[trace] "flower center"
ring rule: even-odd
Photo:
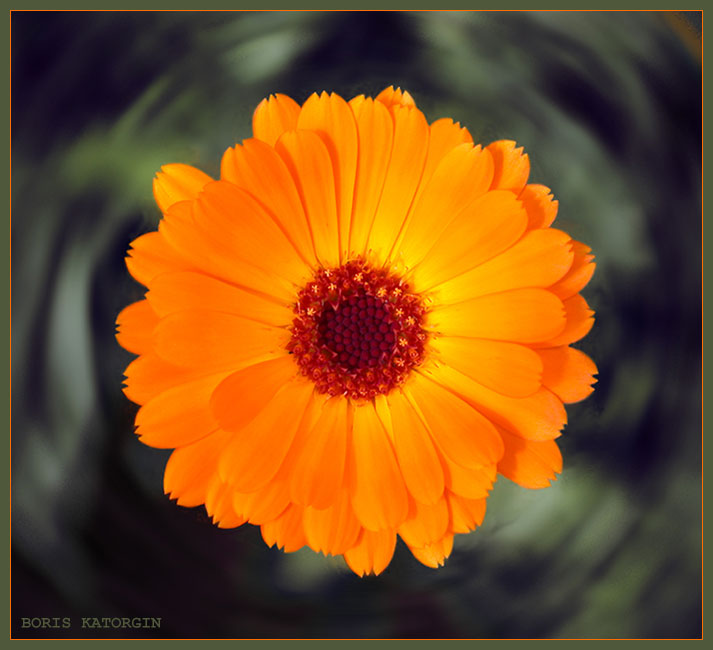
[[[420,296],[409,292],[409,287],[403,280],[382,268],[373,268],[361,259],[355,259],[335,268],[318,270],[313,279],[300,292],[294,308],[295,314],[291,330],[292,335],[287,347],[293,355],[303,374],[313,380],[319,392],[335,395],[343,394],[353,399],[370,399],[379,394],[386,394],[405,381],[410,371],[421,363],[424,357],[427,335],[422,326],[425,310]]]

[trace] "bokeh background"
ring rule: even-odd
[[[203,638],[467,638],[698,637],[701,633],[701,186],[701,13],[217,12],[12,13],[12,541],[12,622],[14,636],[143,636]],[[164,163],[185,161],[216,175],[223,150],[250,135],[252,109],[270,92],[284,92],[303,102],[313,90],[374,94],[391,83],[409,90],[430,120],[450,116],[467,126],[478,142],[515,138],[532,156],[532,179],[552,187],[561,204],[557,225],[594,248],[599,270],[584,293],[597,313],[597,325],[580,346],[599,363],[600,380],[591,399],[568,408],[570,422],[561,440],[566,469],[551,488],[531,492],[501,479],[494,489],[482,529],[457,538],[451,559],[438,572],[422,566],[399,544],[392,565],[378,578],[357,579],[339,559],[268,549],[253,526],[226,531],[213,527],[202,509],[179,508],[162,494],[162,472],[168,453],[142,446],[132,432],[136,407],[121,394],[122,371],[132,358],[114,342],[114,317],[142,292],[126,271],[122,259],[131,239],[156,227],[159,217],[150,192],[153,173]],[[161,616],[161,630],[79,630],[81,616]],[[24,630],[22,617],[73,617],[70,630]]]

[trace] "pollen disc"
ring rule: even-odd
[[[313,380],[318,390],[331,395],[343,394],[354,399],[370,399],[379,394],[386,394],[404,381],[412,369],[423,361],[427,334],[423,328],[424,305],[420,295],[410,292],[407,282],[385,269],[371,267],[360,258],[331,269],[320,269],[299,293],[288,347],[304,375]]]

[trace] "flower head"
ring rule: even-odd
[[[454,534],[472,532],[484,519],[486,499],[498,473],[527,488],[545,488],[562,468],[556,441],[567,419],[563,404],[580,400],[591,392],[596,368],[588,357],[571,346],[593,326],[592,312],[579,294],[594,272],[590,249],[552,226],[558,206],[547,187],[528,183],[529,157],[510,140],[475,146],[468,131],[447,118],[429,124],[409,94],[389,87],[375,98],[314,94],[301,106],[282,94],[262,101],[253,117],[254,137],[225,151],[218,181],[189,165],[165,165],[154,179],[154,194],[163,214],[158,230],[135,239],[126,261],[132,276],[149,289],[144,299],[125,308],[118,317],[120,344],[140,356],[127,367],[125,393],[141,406],[136,416],[137,434],[146,445],[173,449],[164,477],[165,492],[184,506],[204,505],[219,527],[259,524],[266,542],[292,552],[306,545],[324,554],[343,555],[356,574],[379,573],[389,564],[398,534],[420,562],[436,568],[450,555]]]

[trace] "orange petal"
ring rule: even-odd
[[[437,568],[444,565],[445,561],[449,556],[452,551],[454,534],[449,533],[437,541],[420,548],[416,547],[409,547],[412,553],[417,560],[423,564],[432,568]]]
[[[320,416],[310,431],[291,467],[291,495],[292,501],[301,505],[326,508],[333,504],[341,489],[343,482],[348,432],[348,400],[341,395],[325,401]]]
[[[441,496],[439,500],[430,506],[412,500],[410,514],[406,521],[399,527],[397,532],[407,545],[411,547],[423,547],[437,541],[445,535],[449,522],[449,510],[445,496]]]
[[[470,499],[459,496],[455,494],[448,493],[447,495],[450,513],[450,528],[455,533],[467,533],[474,530],[481,525],[485,515],[486,509],[486,499]]]
[[[384,104],[369,98],[360,104],[359,108],[353,109],[358,129],[359,144],[359,154],[348,250],[358,255],[365,254],[370,231],[381,196],[389,164],[394,135],[394,126],[392,118]]]
[[[339,229],[340,253],[346,257],[348,247],[359,147],[356,122],[351,108],[343,98],[333,92],[330,96],[325,92],[318,96],[314,94],[306,100],[298,117],[297,129],[311,130],[319,134],[327,146],[333,166]]]
[[[492,155],[494,163],[494,171],[491,189],[509,190],[518,195],[524,187],[530,174],[530,164],[528,155],[524,153],[522,147],[516,148],[516,142],[509,140],[500,140],[486,146]]]
[[[216,181],[206,186],[194,205],[194,221],[197,229],[203,231],[206,236],[223,244],[237,262],[245,263],[267,275],[275,285],[280,277],[300,287],[310,273],[296,249],[277,224],[253,197],[248,192],[226,181]]]
[[[542,383],[542,362],[536,353],[526,346],[507,342],[470,338],[446,336],[432,340],[432,347],[442,361],[477,382],[497,392],[514,397],[526,397],[539,389]]]
[[[442,159],[453,149],[465,143],[473,143],[472,136],[466,128],[449,118],[443,118],[433,122],[430,126],[429,148],[424,173],[424,177],[430,177],[433,172]]]
[[[527,232],[519,241],[503,252],[454,279],[439,286],[433,296],[440,302],[449,303],[467,299],[482,295],[529,287],[548,287],[565,275],[571,267],[574,256],[569,235],[561,231],[552,229],[542,229]]]
[[[414,205],[427,186],[430,179],[440,163],[452,150],[465,143],[469,143],[472,147],[473,140],[468,130],[455,123],[451,119],[445,118],[436,121],[430,125],[428,136],[428,150],[425,161],[421,180],[414,199]]]
[[[354,97],[347,102],[356,116],[361,107],[367,99],[363,93],[359,95]]]
[[[374,397],[372,401],[378,417],[392,442],[394,441],[393,425],[391,411],[386,395],[382,394]]]
[[[213,392],[210,403],[214,416],[224,430],[238,432],[264,410],[281,387],[297,376],[297,368],[291,356],[286,354],[276,358],[249,366],[226,377]]]
[[[429,504],[435,503],[443,494],[444,486],[444,474],[435,447],[428,430],[412,406],[400,391],[394,391],[388,395],[388,404],[390,408],[395,452],[406,486],[413,497],[422,503]]]
[[[449,336],[460,336],[528,343],[547,341],[563,332],[566,322],[564,304],[553,294],[545,289],[533,288],[525,288],[482,296],[452,305],[439,306],[433,309],[429,317],[431,327],[442,335]]]
[[[470,203],[452,221],[438,239],[433,238],[428,245],[429,249],[421,263],[413,271],[414,284],[420,292],[440,284],[435,293],[436,298],[443,302],[454,302],[472,297],[478,290],[478,285],[470,280],[471,274],[477,274],[479,265],[494,257],[514,244],[526,229],[526,218],[521,205],[511,192],[494,191],[483,195]]]
[[[155,278],[151,283],[147,298],[151,306],[159,316],[165,316],[176,312],[194,309],[221,311],[273,326],[288,326],[295,315],[287,306],[268,300],[263,296],[248,291],[198,272],[188,271],[166,272]]]
[[[155,352],[163,359],[178,366],[219,370],[237,370],[249,364],[284,355],[284,346],[287,342],[287,334],[285,330],[258,323],[228,313],[199,310],[173,313],[162,319],[154,330],[153,339]]]
[[[307,541],[305,535],[303,523],[303,518],[304,508],[291,504],[278,518],[261,526],[262,538],[269,547],[275,546],[282,549],[286,552],[294,552],[306,545]]]
[[[233,504],[237,513],[242,515],[251,523],[258,525],[268,523],[279,517],[291,503],[290,492],[290,482],[294,460],[302,449],[304,439],[313,427],[319,416],[319,412],[325,400],[313,396],[302,418],[292,444],[276,474],[267,484],[257,490],[250,492],[234,492]]]
[[[253,196],[257,198],[278,224],[309,266],[314,266],[316,262],[313,239],[297,188],[285,163],[272,147],[258,139],[249,139],[225,152],[221,162],[221,178],[233,183],[249,192]]]
[[[126,378],[124,392],[129,399],[139,404],[144,404],[157,395],[169,389],[210,373],[206,371],[184,368],[168,363],[159,357],[153,352],[148,352],[135,359],[127,368],[125,372]]]
[[[220,454],[232,435],[226,432],[218,431],[190,445],[176,449],[171,455],[166,466],[164,476],[164,491],[173,499],[177,499],[178,504],[187,507],[192,507],[205,503],[207,491],[214,476],[217,476],[217,463]]]
[[[120,345],[130,352],[137,354],[142,354],[151,350],[153,331],[160,320],[149,304],[147,300],[140,300],[129,305],[122,310],[117,317],[117,331],[116,338]]]
[[[238,514],[254,525],[261,525],[277,519],[286,509],[290,505],[288,480],[276,477],[262,488],[256,491],[248,493],[242,493],[232,490],[233,506]]]
[[[481,468],[466,468],[451,460],[442,454],[442,459],[447,490],[465,498],[478,499],[487,497],[496,479],[497,472],[495,463]]]
[[[412,267],[422,260],[431,248],[434,242],[454,219],[476,199],[487,191],[491,181],[493,170],[492,158],[489,152],[482,150],[479,146],[475,147],[469,142],[454,148],[440,161],[416,202],[407,220],[405,229],[397,249],[407,266]],[[467,236],[461,233],[461,238]]]
[[[532,395],[524,398],[512,398],[493,391],[477,383],[448,366],[443,365],[423,370],[437,382],[460,395],[493,422],[524,438],[535,440],[546,440],[558,437],[567,420],[566,412],[560,399],[547,389],[542,388]]]
[[[291,446],[298,428],[312,398],[313,386],[309,381],[292,380],[280,388],[265,408],[234,436],[233,440],[222,453],[219,464],[219,470],[222,480],[230,484],[239,492],[250,492],[262,488],[276,475]]]
[[[525,207],[528,219],[528,229],[546,228],[551,225],[557,216],[558,206],[558,201],[554,200],[551,191],[548,187],[537,184],[527,184],[518,197]]]
[[[159,232],[151,232],[137,238],[131,242],[131,247],[125,260],[128,270],[135,279],[146,286],[158,275],[165,272],[190,268],[187,262],[165,239]]]
[[[228,486],[220,481],[218,477],[214,476],[209,485],[206,496],[205,503],[206,511],[218,527],[224,529],[237,527],[246,522],[245,518],[237,514],[233,507],[232,500],[232,489]]]
[[[419,373],[415,373],[404,388],[404,392],[422,417],[437,444],[450,459],[464,467],[475,468],[489,465],[497,461],[502,455],[502,442],[493,425],[489,421],[462,399],[436,382]]]
[[[275,148],[285,162],[297,187],[312,234],[317,258],[325,267],[337,266],[340,260],[340,227],[338,219],[334,172],[329,152],[323,140],[315,133],[308,131],[293,131],[282,135]]]
[[[543,364],[543,384],[558,396],[565,403],[574,403],[584,399],[594,391],[592,384],[598,381],[593,377],[598,371],[596,365],[587,355],[580,351],[566,346],[556,348],[537,350]]]
[[[392,85],[383,90],[377,95],[376,100],[382,103],[389,108],[393,106],[415,107],[415,103],[412,96],[406,91],[402,91],[400,87],[394,88]]]
[[[161,171],[157,173],[153,183],[154,198],[162,212],[166,212],[173,204],[182,201],[194,199],[207,183],[211,182],[213,179],[202,171],[188,165],[178,163],[161,166]]]
[[[343,489],[338,492],[334,504],[322,510],[311,507],[306,508],[304,514],[304,525],[306,537],[309,545],[314,551],[334,555],[339,555],[343,554],[357,543],[359,534],[362,529],[360,524],[353,512],[347,490]]]
[[[386,530],[375,532],[364,529],[357,544],[343,554],[349,567],[360,577],[372,573],[377,576],[388,566],[394,553],[396,541],[396,533],[392,530]]]
[[[558,335],[544,341],[538,341],[533,347],[544,348],[557,347],[571,344],[585,337],[591,329],[594,323],[594,312],[589,307],[585,299],[580,294],[576,294],[561,302],[564,306],[566,318],[566,324],[564,328]]]
[[[392,112],[394,123],[394,136],[391,156],[381,196],[368,241],[368,248],[384,258],[389,254],[400,231],[420,182],[428,149],[429,126],[421,110],[400,107],[393,107]]]
[[[215,431],[219,426],[210,408],[210,398],[216,387],[225,378],[225,373],[219,373],[184,383],[159,394],[140,408],[136,416],[137,433],[144,444],[159,448],[174,448],[187,445]]]
[[[372,403],[368,403],[354,407],[353,433],[349,455],[350,461],[350,491],[354,512],[364,527],[374,531],[392,529],[401,524],[408,514],[408,500],[406,487],[389,438],[380,421]]]
[[[284,132],[296,129],[300,106],[293,99],[286,95],[277,93],[263,99],[254,111],[252,124],[254,136],[272,146]]]
[[[285,279],[254,265],[240,257],[231,245],[235,241],[222,237],[224,233],[206,228],[204,214],[200,218],[202,223],[199,228],[193,212],[204,212],[204,207],[199,208],[198,201],[177,203],[171,208],[159,224],[159,231],[165,238],[194,269],[237,285],[250,291],[260,293],[272,300],[287,303],[294,299],[295,287]],[[241,247],[245,249],[245,241]]]
[[[526,488],[541,488],[550,486],[550,480],[556,480],[556,474],[562,471],[562,457],[555,440],[534,441],[524,439],[502,428],[498,428],[505,444],[505,452],[502,459],[498,464],[498,472],[507,478]]]
[[[577,241],[572,241],[573,255],[574,255],[572,265],[568,273],[549,289],[564,301],[583,289],[590,280],[594,272],[596,265],[593,261],[594,257],[591,253],[591,248]]]

